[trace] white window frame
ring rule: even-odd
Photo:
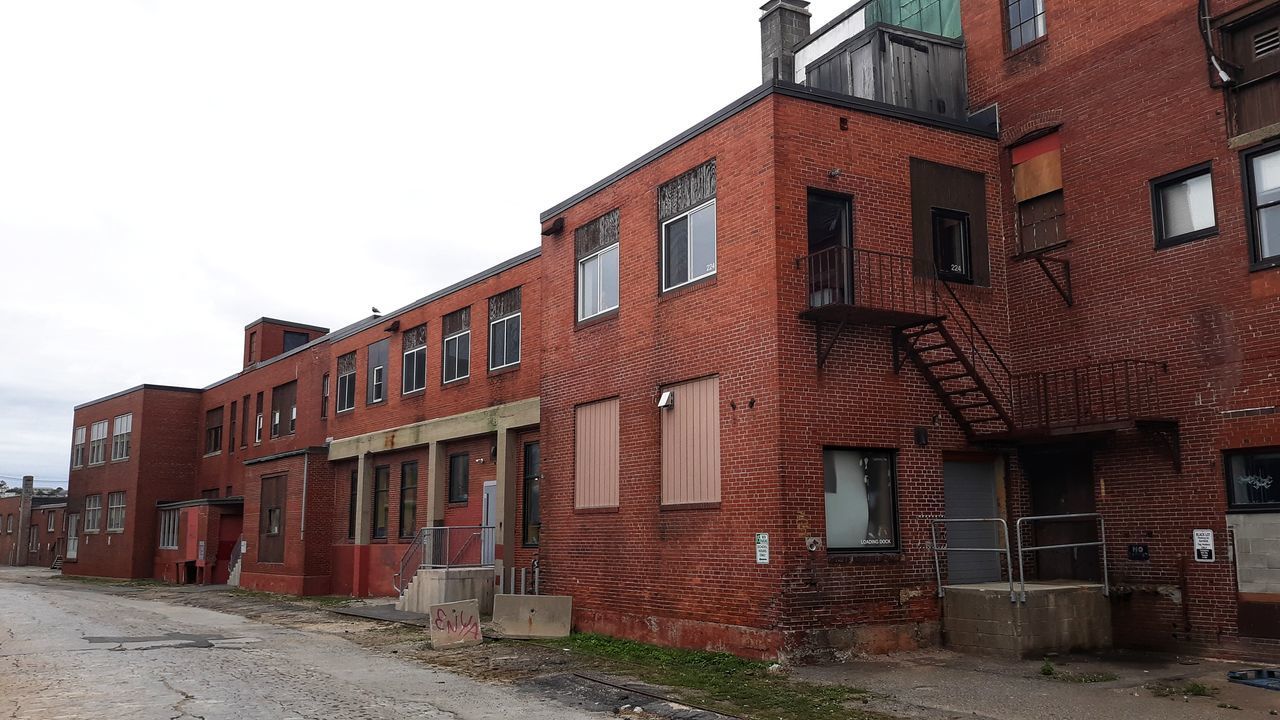
[[[371,372],[372,386],[374,394],[374,398],[372,402],[379,403],[386,399],[385,386],[385,367],[380,365],[372,368]]]
[[[274,408],[271,412],[271,428],[270,430],[272,439],[280,436],[280,425],[281,415],[280,410]]]
[[[522,351],[522,338],[520,334],[522,330],[522,312],[519,311],[490,322],[489,327],[489,370],[497,370],[514,366],[519,364]],[[520,325],[517,330],[517,349],[515,361],[508,361],[501,365],[492,365],[494,344],[493,340],[495,327],[500,324],[504,325],[503,347],[505,352],[506,333],[511,321],[518,321]]]
[[[46,512],[47,520],[47,532],[51,533],[55,532],[56,526],[56,511],[51,510]]]
[[[93,422],[90,428],[89,461],[89,466],[101,465],[106,462],[107,452],[107,444],[108,420]]]
[[[126,494],[122,491],[108,493],[107,522],[106,532],[111,533],[123,533],[125,524],[125,518],[127,505]],[[117,509],[119,512],[119,524],[115,524]],[[118,505],[113,502],[117,498],[121,501]]]
[[[660,250],[661,256],[660,281],[664,293],[717,274],[718,270],[718,210],[712,241],[714,255],[713,268],[698,275],[691,275],[682,282],[670,286],[666,286],[667,244],[667,230],[668,226],[682,219],[691,218],[693,214],[716,204],[716,197],[705,202],[663,222],[660,237],[661,246]],[[689,256],[688,246],[692,245],[692,224],[691,219],[687,224],[689,230],[686,236],[686,256]]]
[[[608,307],[603,307],[603,283],[600,269],[603,265],[602,257],[611,251],[617,254],[620,248],[620,243],[615,243],[578,260],[578,283],[577,316],[579,321],[587,320],[620,308],[620,294],[621,276],[619,264],[618,283],[618,290],[615,304]],[[585,314],[584,294],[586,285],[584,278],[586,274],[585,265],[593,260],[597,261],[595,268],[597,295],[596,300],[598,307],[595,313]]]
[[[113,421],[111,456],[112,461],[121,461],[129,459],[132,425],[132,412],[115,417]],[[126,425],[122,432],[121,425]]]
[[[73,437],[72,460],[72,469],[84,467],[87,429],[84,425],[74,428]]]
[[[290,407],[289,430],[289,434],[294,434],[296,430],[297,409],[296,404]]]
[[[444,338],[442,342],[442,384],[448,384],[469,378],[470,372],[471,347],[470,338],[471,331],[469,327],[467,329],[458,332]],[[450,342],[458,343],[463,336],[467,336],[468,340],[468,354],[465,369],[465,373],[452,378],[448,378],[448,349]]]
[[[402,352],[402,394],[405,395],[418,392],[425,389],[426,379],[426,345],[424,344],[418,347]],[[405,387],[405,384],[411,376],[408,372],[410,356],[421,352],[422,376],[422,385],[412,388]]]
[[[340,413],[352,411],[355,407],[355,385],[356,373],[353,369],[350,373],[341,373],[338,375],[336,388],[337,394],[337,399],[335,407],[335,412]],[[350,386],[351,405],[342,407],[343,399],[346,395],[344,392],[344,385]]]
[[[83,532],[87,534],[95,534],[100,532],[101,526],[102,500],[101,494],[93,494],[85,497],[84,511],[82,516],[83,526]]]
[[[166,550],[175,550],[179,549],[180,510],[174,509],[161,511],[159,541],[159,549]]]
[[[255,444],[261,443],[263,434],[264,421],[264,417],[263,413],[259,412],[256,415],[255,438]]]

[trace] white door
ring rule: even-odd
[[[67,518],[68,528],[67,526],[66,560],[76,560],[78,552],[78,530],[79,514],[69,514]]]
[[[496,496],[496,481],[490,481],[483,484],[482,524],[486,529],[482,531],[482,565],[493,565],[495,557]]]

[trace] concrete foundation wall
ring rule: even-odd
[[[943,604],[943,632],[945,644],[956,651],[1032,658],[1046,653],[1104,649],[1112,644],[1110,603],[1099,586],[1028,584],[1026,602],[1011,603],[1007,586],[983,585],[947,586]]]
[[[483,616],[493,613],[494,593],[494,568],[466,568],[420,569],[396,605],[397,610],[427,614],[431,606],[464,600],[475,599],[479,604],[479,611]]]

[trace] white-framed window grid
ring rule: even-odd
[[[51,533],[55,532],[56,526],[56,519],[57,515],[56,511],[46,511],[47,528],[47,532]]]
[[[385,398],[385,368],[380,365],[372,368],[371,373],[373,397],[373,402],[382,402]]]
[[[84,505],[83,524],[83,529],[85,533],[96,533],[100,531],[101,513],[101,495],[95,495],[86,496]]]
[[[126,504],[124,492],[113,492],[108,494],[107,532],[112,533],[118,533],[123,532],[124,528]]]
[[[272,439],[280,436],[280,427],[281,415],[280,411],[277,409],[272,411],[270,432]]]
[[[610,311],[619,308],[619,244],[615,243],[578,260],[578,320],[585,320]]]
[[[468,328],[443,338],[443,350],[444,366],[442,376],[443,384],[469,378],[470,338],[471,330]]]
[[[114,418],[113,424],[111,461],[127,460],[130,455],[130,450],[132,423],[132,414],[128,413]]]
[[[489,340],[490,370],[496,370],[519,365],[521,353],[521,323],[522,313],[518,311],[512,314],[490,322]]]
[[[86,427],[82,426],[74,428],[73,438],[72,461],[72,468],[78,468],[83,467],[85,458]]]
[[[90,430],[90,441],[89,464],[94,465],[103,464],[106,460],[106,449],[108,425],[108,421],[102,420],[92,424]]]
[[[717,272],[717,227],[716,198],[712,199],[662,223],[662,260],[661,276],[663,291],[668,291],[710,276]],[[685,272],[683,277],[668,277],[672,259],[669,255],[674,241],[671,235],[680,222],[684,223],[684,246]]]
[[[179,549],[179,536],[180,514],[179,509],[161,511],[160,526],[159,548],[162,549],[174,550]]]
[[[296,404],[290,407],[289,429],[289,433],[292,434],[296,432],[297,409]]]
[[[354,369],[349,372],[339,374],[337,382],[337,397],[336,412],[340,413],[354,409],[355,389],[355,371]]]

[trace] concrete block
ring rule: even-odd
[[[494,577],[492,568],[425,568],[419,570],[401,598],[397,603],[397,610],[426,614],[436,605],[471,599],[477,600],[481,614],[492,612],[494,592]]]
[[[568,596],[515,595],[495,595],[492,626],[495,632],[505,637],[522,639],[567,637],[570,633],[572,614],[572,598]]]
[[[433,649],[440,649],[481,644],[483,639],[480,627],[480,618],[478,601],[474,599],[435,605],[430,607],[429,639]]]

